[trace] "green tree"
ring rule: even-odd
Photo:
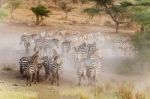
[[[102,7],[105,9],[105,13],[108,14],[115,23],[116,25],[116,33],[117,33],[119,29],[119,25],[122,24],[126,23],[131,21],[129,17],[130,17],[130,13],[128,13],[127,8],[123,6],[120,4],[121,5],[116,5],[114,4],[114,0],[93,0],[97,2],[96,3],[97,7],[101,6]],[[127,20],[129,21],[124,21]]]
[[[89,18],[89,20],[92,20],[94,16],[98,15],[99,13],[100,15],[102,10],[98,8],[87,8],[83,10],[83,12],[88,14]]]
[[[150,60],[149,62],[150,58],[150,49],[149,51],[150,47],[150,8],[149,10],[150,6],[150,1],[148,0],[136,0],[136,4],[132,5],[134,6],[129,6],[133,9],[129,10],[132,12],[133,20],[138,24],[141,26],[141,30],[134,34],[133,39],[133,43],[135,47],[138,51],[138,58],[137,56],[138,61],[141,65],[141,66],[145,67],[146,70],[149,70],[150,68],[149,69]]]
[[[40,5],[36,6],[38,7],[32,7],[31,9],[34,14],[35,14],[36,18],[36,24],[38,25],[43,21],[45,17],[48,17],[51,12],[44,6]]]

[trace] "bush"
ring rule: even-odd
[[[66,2],[61,2],[59,5],[60,8],[64,11],[66,15],[65,14],[65,19],[69,18],[68,17],[68,13],[72,11],[74,8],[71,6]]]
[[[100,14],[102,10],[98,8],[87,8],[83,10],[83,12],[88,14],[90,20],[92,20],[94,16],[95,16]]]
[[[13,13],[16,9],[17,8],[19,7],[22,2],[22,0],[8,0],[9,7],[10,9],[11,15],[11,17]]]
[[[124,85],[119,88],[118,94],[120,98],[121,99],[134,99],[134,93],[133,95],[134,90],[132,85],[128,84],[126,85]]]
[[[44,19],[44,17],[48,17],[49,15],[49,13],[52,13],[44,6],[40,5],[36,7],[32,7],[31,9],[34,14],[35,14],[36,18],[36,24],[39,25]]]
[[[0,8],[0,19],[2,19],[8,15],[6,10],[2,8]]]
[[[3,69],[5,71],[12,71],[13,69],[12,68],[8,66],[4,66]]]

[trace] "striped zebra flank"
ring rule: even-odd
[[[81,84],[83,80],[87,80],[88,81],[88,85],[95,85],[96,83],[98,74],[101,68],[101,63],[99,59],[90,59],[92,58],[88,59],[89,58],[82,60],[80,63],[80,67],[77,72],[78,73],[78,77],[79,81],[78,80],[78,85],[82,85]]]
[[[37,67],[38,69],[37,65],[37,61],[39,56],[38,55],[39,51],[38,51],[34,54],[33,55],[31,58],[31,61],[26,71],[27,75],[26,79],[27,77],[27,86],[30,85],[30,87],[33,80],[35,84],[36,84],[37,78],[37,69],[38,71]],[[35,79],[33,79],[33,78],[34,78]]]
[[[21,57],[20,61],[19,59],[20,70],[20,74],[24,77],[26,76],[25,70],[26,71],[31,61],[31,57]]]
[[[62,66],[61,68],[62,64],[62,57],[60,56],[54,56],[52,59],[51,63],[48,65],[51,67],[49,67],[52,78],[51,82],[52,86],[55,82],[56,83],[58,87],[59,85],[59,83],[61,70]]]

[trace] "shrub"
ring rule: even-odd
[[[60,8],[64,11],[66,15],[65,14],[65,19],[68,19],[68,13],[72,11],[74,8],[71,6],[66,2],[61,2],[59,5]]]
[[[32,7],[31,9],[34,14],[35,14],[36,18],[36,24],[39,25],[44,19],[44,18],[49,16],[49,13],[52,13],[44,6],[40,5],[36,7]]]
[[[22,2],[22,0],[8,0],[9,7],[10,9],[11,15],[12,17],[13,12],[19,7]]]
[[[5,71],[12,71],[13,69],[12,68],[8,66],[4,66],[3,69]]]
[[[121,99],[134,99],[134,97],[133,90],[134,92],[132,85],[127,84],[122,86],[119,88],[118,94]]]
[[[0,19],[2,19],[8,15],[6,10],[2,8],[0,8]]]

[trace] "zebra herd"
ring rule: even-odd
[[[20,58],[19,62],[20,66],[20,72],[22,76],[27,78],[27,84],[31,85],[32,82],[36,83],[37,81],[39,82],[40,71],[42,67],[44,68],[45,72],[45,79],[51,81],[51,84],[55,84],[59,85],[60,78],[60,74],[63,70],[62,69],[64,61],[65,57],[66,54],[70,54],[74,59],[76,63],[78,63],[75,69],[76,69],[76,73],[78,77],[78,85],[83,84],[83,81],[87,81],[89,85],[95,85],[98,79],[99,71],[101,70],[102,64],[101,64],[103,56],[99,45],[103,45],[105,40],[110,40],[112,39],[108,36],[107,36],[103,38],[100,36],[100,33],[94,33],[96,34],[88,33],[86,34],[77,32],[73,34],[74,33],[68,33],[68,31],[56,31],[54,32],[49,32],[51,33],[44,32],[36,34],[29,34],[25,33],[21,35],[21,44],[23,43],[25,48],[26,56]],[[114,44],[116,47],[125,49],[130,46],[124,42],[116,42],[115,40]],[[33,51],[33,54],[29,54],[30,51]]]
[[[138,52],[137,51],[134,46],[132,42],[131,38],[120,38],[122,39],[118,39],[114,41],[114,48],[115,50],[114,53],[115,51],[118,56],[132,56],[130,57],[134,56],[136,56],[134,55]]]
[[[21,57],[20,62],[19,60],[20,68],[20,72],[23,77],[26,77],[27,81],[27,85],[30,85],[30,87],[33,80],[36,85],[37,80],[39,83],[39,74],[42,67],[44,66],[45,70],[45,75],[49,77],[50,79],[50,75],[51,77],[52,75],[51,80],[52,85],[54,82],[58,84],[56,85],[59,85],[59,73],[62,63],[61,57],[57,55],[54,56],[49,60],[48,56],[47,58],[46,56],[41,58],[40,56],[39,58],[39,51],[37,51],[31,56],[25,57]]]

